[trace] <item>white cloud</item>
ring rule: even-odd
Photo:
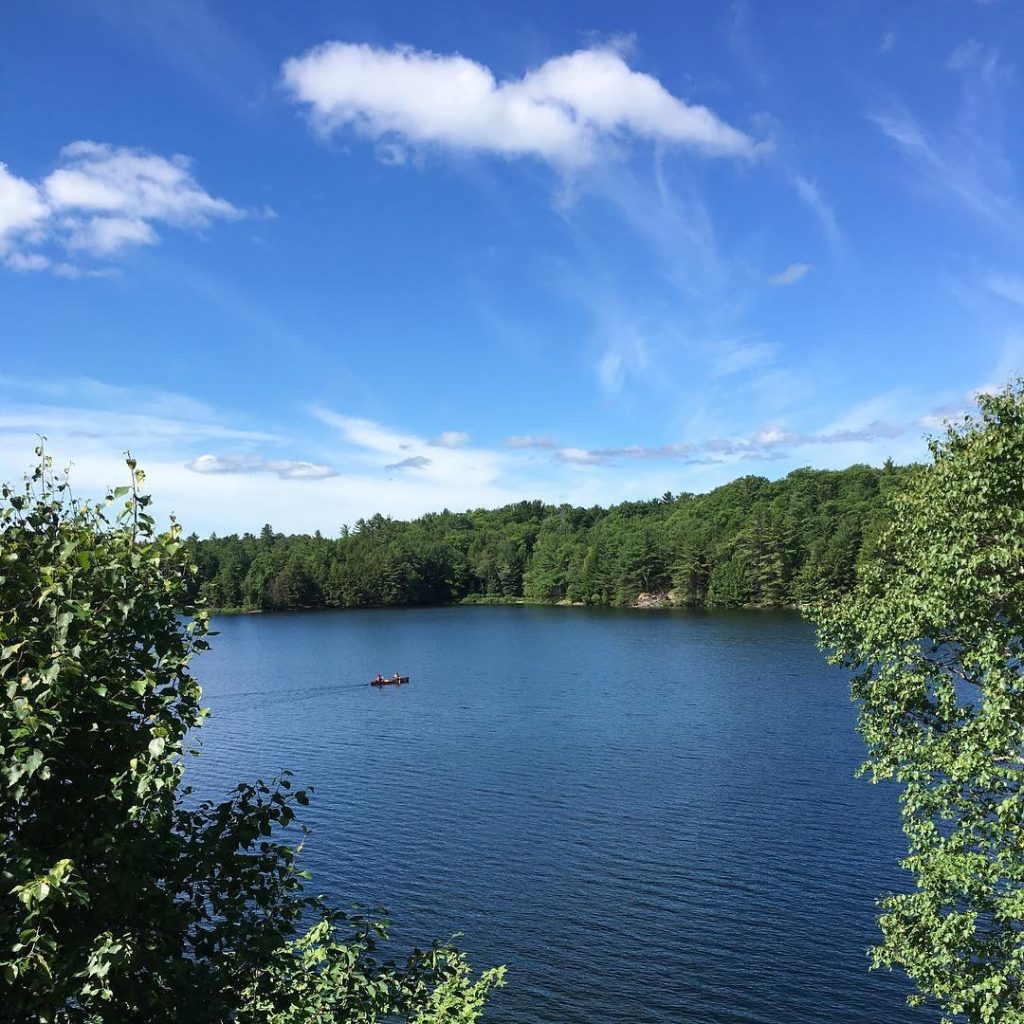
[[[298,460],[276,459],[267,459],[258,455],[240,455],[218,456],[211,454],[203,454],[186,463],[186,468],[201,474],[233,474],[272,473],[285,480],[312,479],[318,480],[336,475],[336,471],[327,465]]]
[[[107,216],[89,218],[85,220],[69,219],[64,223],[69,232],[67,243],[71,250],[83,250],[93,255],[107,257],[130,245],[152,245],[158,242],[157,233],[147,221],[132,217]]]
[[[431,447],[454,448],[458,448],[467,444],[470,440],[470,434],[458,431],[446,431],[427,442]]]
[[[48,258],[40,254],[34,253],[27,254],[18,252],[13,252],[6,258],[5,263],[9,268],[19,271],[26,272],[40,271],[50,268],[51,262]]]
[[[509,157],[533,156],[564,168],[590,165],[616,141],[630,137],[684,145],[707,154],[753,158],[760,145],[703,106],[692,105],[672,95],[654,76],[632,70],[616,51],[596,47],[553,58],[519,78],[498,82],[489,68],[458,54],[444,55],[400,46],[390,50],[336,41],[323,44],[283,63],[283,82],[297,101],[308,106],[314,126],[325,133],[347,127],[383,144],[391,162],[395,161],[395,145],[432,145],[458,151],[489,152]]]
[[[8,171],[6,164],[0,162],[0,254],[4,253],[17,238],[34,232],[41,228],[47,218],[49,211],[37,188],[29,182],[15,176]]]
[[[89,141],[79,141],[64,147],[61,153],[64,164],[44,180],[43,187],[52,209],[69,210],[165,222],[193,228],[206,226],[213,218],[238,217],[243,214],[228,201],[211,196],[199,186],[191,174],[189,158],[176,154],[168,158],[138,150]]]
[[[557,450],[556,456],[560,461],[571,463],[588,465],[601,463],[605,461],[604,453],[597,451],[591,451],[579,448],[570,447]]]
[[[878,51],[881,54],[890,53],[895,47],[897,38],[895,32],[890,30],[885,32],[880,43]]]
[[[546,435],[516,435],[506,437],[503,442],[507,447],[515,449],[527,449],[531,448],[542,449],[550,449],[556,447],[554,440]]]
[[[374,473],[412,469],[423,470],[423,474],[414,474],[427,488],[440,489],[446,484],[462,487],[467,481],[474,481],[483,487],[490,486],[507,465],[508,456],[487,449],[470,447],[465,444],[439,446],[414,434],[400,432],[374,421],[340,414],[320,407],[313,407],[310,411],[314,417],[340,435],[346,447],[340,450],[332,443],[332,450],[350,466]]]
[[[778,424],[768,424],[757,432],[751,440],[753,446],[769,446],[787,443],[792,443],[800,439]]]
[[[813,269],[812,265],[805,263],[795,263],[789,265],[783,270],[767,278],[769,284],[776,286],[784,286],[793,284],[800,280]]]
[[[52,258],[38,250],[48,242],[77,255],[108,258],[130,247],[158,243],[157,224],[192,230],[202,229],[217,219],[234,219],[247,215],[227,201],[210,195],[194,180],[188,158],[178,155],[165,157],[129,148],[81,140],[62,149],[60,165],[36,185],[14,176],[0,163],[0,255],[7,253],[6,265],[17,270],[49,269],[63,276],[95,276],[87,269]]]

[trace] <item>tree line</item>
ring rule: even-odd
[[[888,520],[886,501],[917,469],[887,463],[881,469],[859,464],[840,471],[798,469],[779,481],[747,475],[705,494],[666,494],[656,499],[589,508],[524,501],[497,509],[431,513],[409,522],[378,514],[340,529],[339,536],[283,535],[267,524],[260,533],[188,539],[206,604],[223,610],[279,610],[516,601],[629,606],[643,593],[657,595],[663,602],[688,607],[799,606],[853,586],[859,561],[869,556]]]

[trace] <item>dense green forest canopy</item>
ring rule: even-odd
[[[683,606],[795,606],[852,586],[859,560],[870,553],[887,521],[886,496],[903,485],[916,467],[897,467],[890,462],[880,469],[860,464],[841,471],[798,469],[779,481],[748,475],[703,495],[667,493],[658,499],[587,508],[525,501],[493,510],[432,513],[406,523],[379,514],[342,529],[337,539],[316,535],[283,536],[267,525],[260,534],[190,539],[206,601],[214,608],[255,610],[416,605],[482,601],[574,602],[598,605],[631,605],[643,593],[661,595],[662,601]]]

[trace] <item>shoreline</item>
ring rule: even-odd
[[[583,602],[572,602],[564,599],[557,601],[533,601],[522,598],[488,598],[484,600],[465,600],[434,604],[407,604],[336,606],[320,605],[273,609],[213,608],[206,609],[211,616],[273,615],[306,612],[389,610],[501,606],[521,606],[555,608],[582,608],[645,612],[654,611],[710,612],[735,611],[763,612],[768,611],[784,611],[805,613],[807,607],[798,604],[782,605],[749,604],[743,605],[678,605],[670,603],[590,604]]]

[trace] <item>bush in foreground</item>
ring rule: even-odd
[[[502,968],[473,979],[463,955],[449,943],[413,951],[403,965],[380,961],[375,948],[387,931],[384,921],[338,912],[305,892],[294,846],[279,837],[309,796],[287,779],[239,785],[223,803],[191,803],[182,784],[188,731],[201,725],[205,712],[189,662],[208,645],[207,617],[191,598],[196,588],[177,524],[161,534],[138,490],[144,479],[131,460],[132,482],[97,504],[76,500],[39,449],[40,464],[22,489],[4,486],[0,503],[0,676],[6,694],[0,707],[0,1021],[105,1022],[367,1022],[396,1017],[414,1024],[477,1021],[489,990],[502,983]]]

